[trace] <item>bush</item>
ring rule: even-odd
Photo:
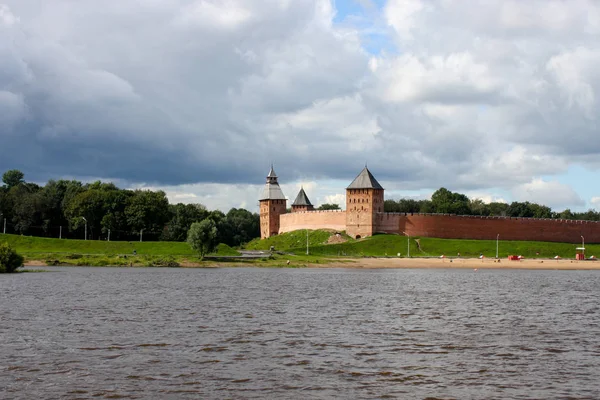
[[[23,266],[24,258],[20,255],[14,250],[6,243],[0,245],[0,273],[11,273],[16,271],[19,267]]]

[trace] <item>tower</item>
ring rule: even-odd
[[[384,211],[384,189],[377,181],[366,166],[346,189],[346,231],[348,235],[357,238],[371,236],[375,233],[377,229],[376,214]]]
[[[292,205],[292,212],[310,211],[314,211],[314,207],[311,203],[302,187]]]
[[[280,223],[280,215],[286,213],[286,199],[278,183],[278,179],[275,173],[272,164],[270,171],[266,179],[266,183],[259,201],[260,205],[260,219],[261,239],[270,237],[279,233]]]

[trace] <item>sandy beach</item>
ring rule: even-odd
[[[451,259],[445,258],[363,258],[361,259],[349,259],[342,262],[334,262],[327,264],[311,264],[308,266],[318,268],[451,268],[480,269],[545,269],[578,270],[591,270],[600,269],[600,262],[593,260],[578,261],[570,259],[525,259],[517,261],[510,261],[506,259],[500,259],[486,258],[482,259],[476,258],[455,258]]]
[[[478,270],[483,269],[521,269],[586,270],[600,270],[600,262],[593,260],[580,261],[568,259],[524,259],[517,261],[510,261],[506,259],[478,258],[409,258],[353,258],[337,260],[324,258],[320,263],[307,263],[303,261],[291,261],[289,267],[330,268],[361,268],[366,269],[389,268],[417,268],[421,269],[432,268],[457,268]],[[179,263],[184,268],[208,267],[208,268],[249,266],[237,263],[218,262],[207,264],[192,262]],[[47,264],[40,260],[26,260],[24,267],[43,267]]]

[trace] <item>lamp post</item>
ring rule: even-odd
[[[143,233],[143,229],[144,228],[140,229],[140,242],[142,242]]]
[[[584,237],[585,236],[581,235],[582,241],[582,250],[584,258],[585,258],[585,246]]]
[[[496,247],[496,259],[498,259],[498,246],[499,234],[497,234]]]
[[[407,258],[410,258],[410,235],[408,233],[404,232],[403,232],[406,236],[407,234]]]
[[[309,242],[308,237],[309,239],[308,233],[308,229],[306,229],[306,255],[309,255]]]
[[[85,227],[84,240],[87,240],[87,219],[84,217],[81,218],[85,221]]]

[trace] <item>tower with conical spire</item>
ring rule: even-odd
[[[279,185],[277,175],[276,175],[272,165],[266,179],[266,183],[259,201],[260,205],[260,221],[261,239],[267,238],[278,234],[280,226],[280,215],[286,213],[286,199]]]
[[[384,211],[384,188],[378,183],[365,164],[365,167],[349,186],[346,188],[346,231],[348,235],[357,238],[371,236],[376,232],[377,226],[376,214]]]
[[[303,188],[301,188],[295,200],[292,205],[292,212],[311,211],[315,210],[313,205],[312,205],[305,192]]]

